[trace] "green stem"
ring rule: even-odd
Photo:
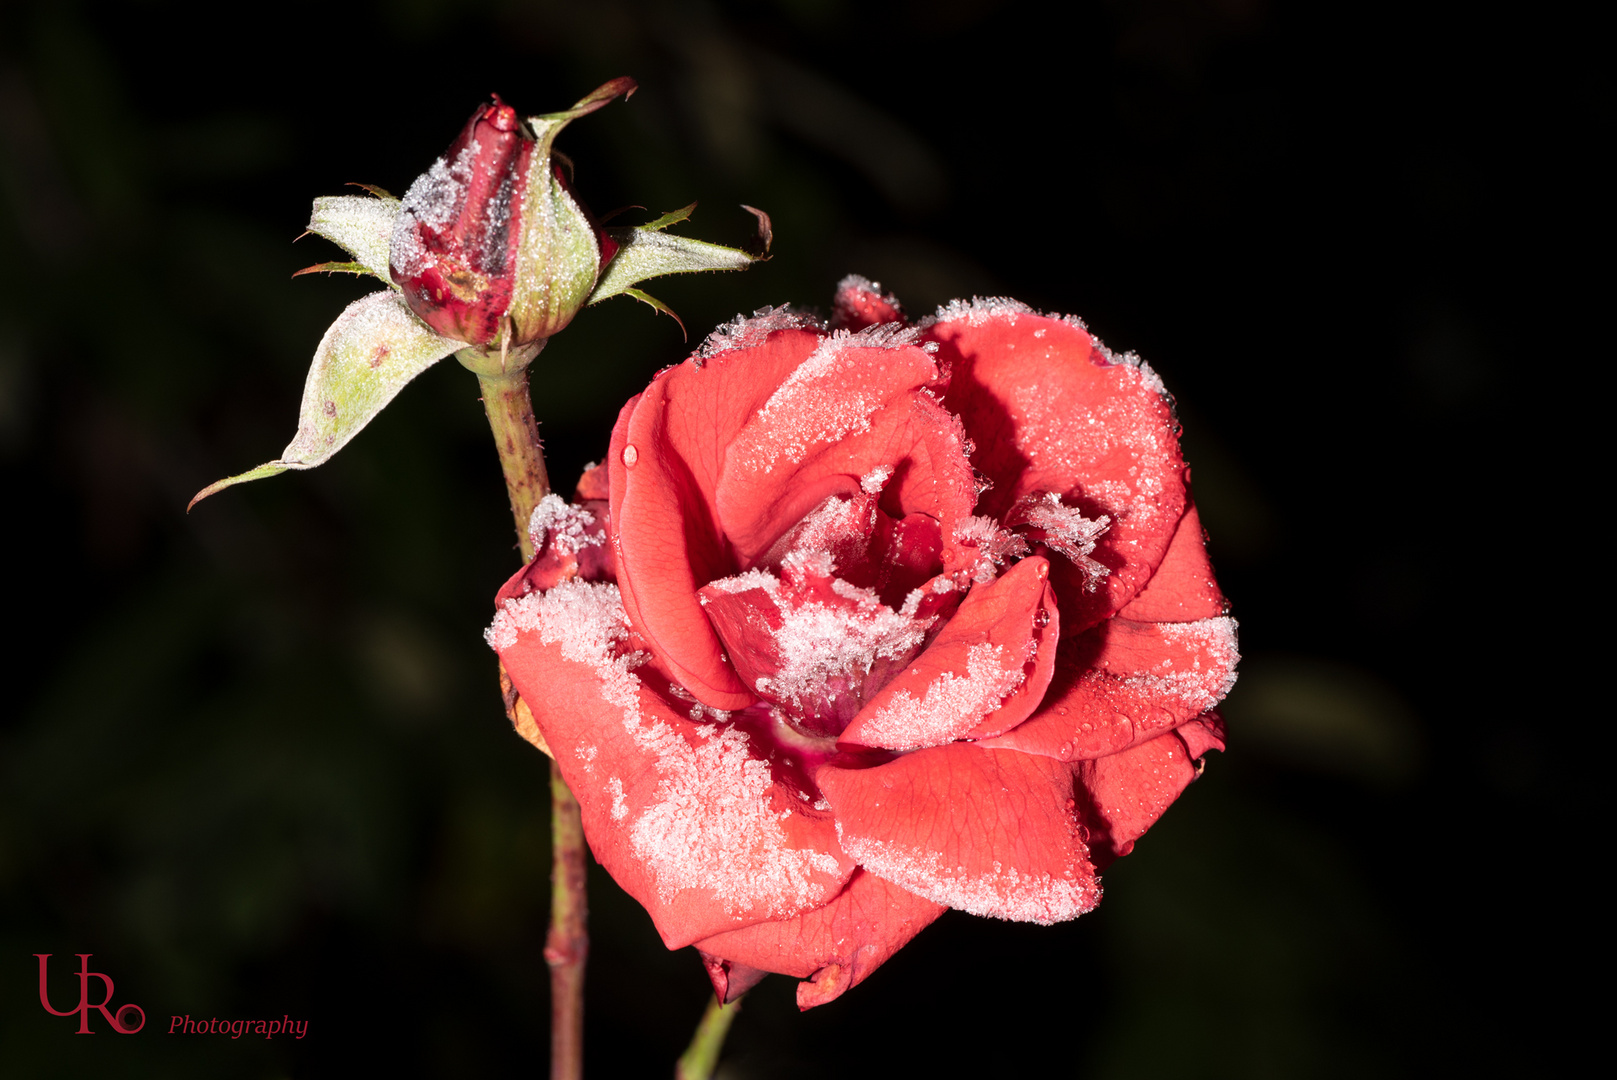
[[[551,974],[551,1080],[583,1080],[583,986],[588,948],[585,843],[579,806],[552,759],[550,766],[552,838],[552,895],[550,923],[544,953]],[[527,364],[539,349],[531,347],[521,357],[500,357],[467,349],[458,358],[478,376],[489,421],[503,470],[523,561],[531,560],[534,550],[528,527],[534,509],[550,489],[529,388]],[[518,360],[513,371],[506,367],[507,360]]]
[[[550,489],[541,443],[532,407],[527,368],[507,374],[478,374],[486,410],[504,474],[524,563],[533,557],[534,551],[528,526],[534,509]]]
[[[699,1023],[689,1046],[676,1065],[675,1080],[710,1080],[720,1055],[726,1035],[741,1005],[742,998],[738,997],[729,1004],[721,1004],[715,996],[710,1002]]]

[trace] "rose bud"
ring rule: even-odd
[[[1159,378],[1136,357],[1113,355],[1074,318],[1042,315],[1008,299],[956,302],[913,326],[879,285],[850,276],[835,298],[837,330],[779,308],[721,327],[685,363],[666,369],[622,409],[604,463],[585,474],[571,508],[556,500],[534,516],[535,559],[501,590],[488,636],[509,676],[518,731],[552,754],[578,802],[594,857],[648,912],[669,948],[695,945],[721,999],[732,1000],[769,971],[798,977],[800,1007],[822,1005],[862,981],[946,909],[1044,925],[1078,917],[1100,902],[1100,873],[1130,851],[1225,743],[1217,705],[1235,682],[1236,628],[1208,561],[1170,402]]]
[[[493,103],[480,107],[442,158],[410,186],[396,220],[390,252],[390,272],[413,312],[441,335],[476,344],[492,343],[510,306],[525,183],[534,143],[523,136],[516,111],[495,96]]]
[[[619,78],[603,85],[565,111],[522,119],[499,98],[479,108],[443,157],[413,183],[403,200],[363,184],[369,194],[317,198],[307,230],[348,250],[352,261],[320,263],[298,272],[344,272],[376,277],[388,288],[357,300],[344,311],[320,341],[306,380],[296,436],[277,459],[207,486],[191,504],[234,484],[320,466],[356,436],[414,378],[452,353],[475,372],[507,375],[525,368],[548,337],[567,325],[581,307],[623,294],[669,313],[667,307],[638,288],[642,281],[671,274],[743,269],[764,255],[668,233],[669,227],[689,219],[695,203],[643,225],[598,232],[552,163],[551,145],[563,126],[636,89],[633,79]],[[756,210],[764,252],[770,236],[767,216]]]
[[[447,152],[409,187],[393,226],[388,268],[413,313],[442,335],[475,345],[524,345],[546,338],[566,326],[588,299],[605,260],[594,227],[551,163],[551,142],[564,124],[635,88],[631,80],[615,80],[567,112],[532,118],[529,128],[498,96],[477,110]]]

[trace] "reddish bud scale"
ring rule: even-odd
[[[445,154],[408,189],[395,227],[390,254],[390,270],[412,311],[439,334],[478,345],[489,345],[498,339],[501,321],[511,306],[526,177],[535,142],[525,134],[514,110],[496,96],[491,104],[480,107]]]

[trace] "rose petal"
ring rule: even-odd
[[[940,342],[939,362],[952,370],[944,404],[959,415],[976,447],[972,464],[994,482],[977,510],[1000,519],[1024,496],[1051,491],[1092,520],[1104,514],[1111,522],[1090,556],[1111,570],[1097,588],[1088,591],[1083,570],[1057,558],[1051,574],[1069,633],[1080,632],[1119,610],[1143,586],[1161,561],[1183,512],[1185,492],[1175,423],[1159,380],[1149,368],[1137,362],[1116,362],[1079,324],[1037,315],[1013,301],[983,301],[944,308],[926,332],[927,339]]]
[[[1011,751],[982,749],[976,744],[954,743],[908,753],[886,764],[865,770],[823,766],[814,777],[836,814],[842,848],[866,870],[924,898],[975,914],[1046,924],[1073,918],[1095,907],[1101,893],[1079,832],[1071,767],[1047,758]]]
[[[1199,716],[1223,698],[1234,683],[1237,660],[1235,619],[1218,617],[1183,623],[1140,623],[1118,617],[1073,638],[1064,634],[1056,656],[1056,674],[1037,713],[1018,727],[979,744],[1051,757],[1061,761],[1094,758],[1117,752]]]
[[[697,944],[703,952],[749,969],[761,969],[812,980],[798,985],[798,1004],[805,1009],[828,1002],[860,982],[946,910],[945,906],[922,898],[867,872],[856,871],[840,895],[823,907],[786,920],[765,922],[705,939]]]
[[[871,698],[843,732],[839,742],[899,750],[941,745],[990,726],[996,732],[1019,724],[1041,701],[1052,673],[1060,625],[1051,618],[1056,603],[1047,586],[1048,562],[1035,556],[1022,561],[998,579],[975,586],[927,648]],[[1045,614],[1045,625],[1039,625],[1039,614]]]
[[[1198,774],[1194,757],[1176,731],[1170,731],[1118,753],[1078,763],[1077,774],[1080,790],[1085,798],[1084,816],[1089,827],[1089,843],[1098,869],[1131,851],[1137,838],[1141,837]]]
[[[614,430],[607,461],[610,474],[611,529],[617,549],[619,583],[627,611],[660,664],[708,706],[726,709],[742,708],[753,699],[727,664],[719,641],[696,600],[695,589],[738,569],[718,521],[714,499],[728,445],[741,427],[820,339],[811,331],[789,328],[773,331],[751,348],[730,350],[703,362],[695,358],[658,374],[646,391],[626,405]]]
[[[837,895],[855,867],[839,848],[831,816],[810,806],[809,795],[772,770],[739,727],[697,723],[676,713],[673,698],[658,692],[656,670],[626,648],[628,631],[615,586],[574,581],[506,603],[488,632],[522,698],[527,702],[582,810],[585,832],[595,856],[621,886],[647,908],[670,949],[760,920],[785,918],[819,907]]]
[[[893,294],[882,292],[880,285],[856,274],[849,274],[838,283],[834,300],[832,326],[836,329],[858,330],[870,325],[905,321],[901,305]]]
[[[725,644],[735,671],[763,699],[785,709],[806,731],[832,737],[843,730],[868,699],[923,649],[931,620],[916,619],[884,605],[872,590],[855,587],[830,575],[830,560],[824,553],[786,559],[781,579],[761,568],[710,584],[699,591],[705,611]]]
[[[763,980],[769,971],[726,959],[697,948],[698,952],[720,1004],[728,1004],[738,999]]]
[[[1223,751],[1225,747],[1225,726],[1222,717],[1214,710],[1174,730],[1184,742],[1192,759],[1199,759],[1211,750]]]
[[[743,567],[752,565],[775,541],[829,495],[849,496],[860,489],[859,480],[882,466],[895,470],[881,503],[895,517],[922,511],[942,520],[976,498],[959,420],[918,391],[939,378],[931,354],[915,346],[916,332],[887,324],[850,335],[843,331],[824,339],[781,384],[729,444],[716,503],[723,529]]]
[[[1189,503],[1163,559],[1148,583],[1119,613],[1124,618],[1146,622],[1175,622],[1195,620],[1224,614],[1229,607],[1216,582],[1205,548],[1205,535],[1194,503]]]
[[[866,334],[825,337],[797,328],[776,329],[755,344],[731,345],[663,372],[619,420],[610,451],[613,532],[618,544],[618,573],[628,611],[661,664],[709,706],[739,709],[751,700],[740,680],[725,666],[723,650],[694,596],[697,587],[751,565],[778,537],[829,496],[854,494],[863,476],[882,465],[905,465],[928,496],[917,509],[932,510],[945,495],[971,480],[959,442],[958,423],[933,402],[930,411],[916,401],[918,389],[938,377],[929,354],[877,326]],[[921,468],[941,454],[953,468]],[[750,341],[744,325],[736,329],[738,340]]]

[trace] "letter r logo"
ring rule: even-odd
[[[99,1011],[115,1031],[121,1034],[133,1034],[142,1029],[145,1022],[144,1012],[138,1005],[127,1004],[111,1012],[114,984],[109,976],[88,970],[88,962],[93,954],[77,954],[81,960],[80,983],[80,1001],[75,1009],[64,1011],[55,1009],[50,1002],[48,988],[48,960],[52,954],[34,954],[39,961],[39,993],[41,1004],[48,1013],[61,1017],[79,1014],[81,1018],[77,1034],[94,1034],[90,1027],[90,1011],[94,1009]],[[100,1004],[89,1002],[89,985],[92,978],[101,980],[106,991]],[[136,1014],[139,1018],[137,1023],[132,1019]]]

